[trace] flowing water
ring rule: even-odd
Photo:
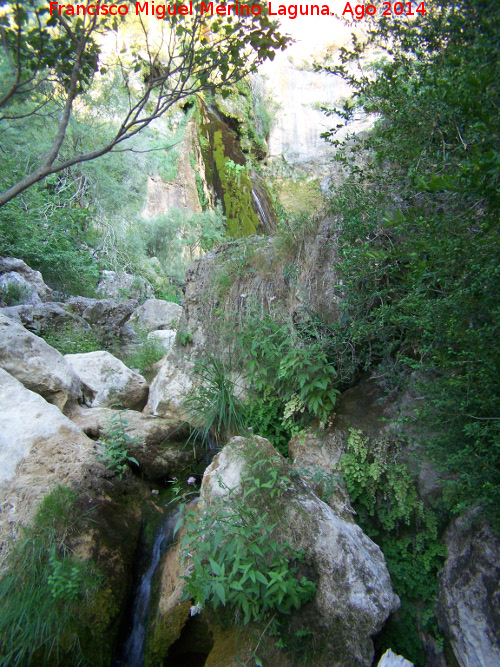
[[[135,593],[132,611],[132,619],[131,630],[124,644],[122,658],[119,664],[123,667],[142,667],[144,658],[144,646],[148,621],[152,579],[162,556],[173,541],[173,532],[180,513],[179,509],[174,509],[164,520],[158,530],[153,545],[149,567],[141,577]]]

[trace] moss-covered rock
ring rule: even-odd
[[[206,106],[200,105],[200,140],[205,168],[205,176],[208,186],[214,189],[217,197],[222,204],[227,220],[227,229],[228,235],[237,237],[255,234],[259,225],[259,219],[253,207],[252,198],[252,185],[246,163],[246,159],[241,150],[237,138],[224,121],[219,120]]]

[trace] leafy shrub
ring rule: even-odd
[[[316,589],[314,583],[303,577],[299,580],[291,561],[301,560],[302,555],[292,550],[289,544],[281,543],[274,538],[276,525],[263,509],[269,501],[278,502],[283,490],[291,485],[289,477],[278,469],[279,460],[270,460],[257,454],[249,463],[247,472],[242,479],[242,494],[226,487],[227,495],[213,501],[199,513],[196,509],[188,511],[183,519],[186,531],[182,544],[185,562],[189,560],[188,573],[185,577],[184,599],[194,598],[198,610],[210,603],[214,610],[221,605],[232,610],[236,622],[246,625],[252,621],[261,622],[272,614],[287,614],[313,597]]]
[[[28,286],[20,283],[12,282],[0,288],[0,300],[7,306],[14,306],[22,304],[28,299],[32,292]]]
[[[500,36],[499,21],[489,21],[486,10],[499,14],[494,1],[465,0],[458,11],[452,0],[443,0],[409,23],[394,19],[375,21],[366,43],[341,51],[339,65],[325,69],[344,76],[355,91],[355,99],[338,112],[348,120],[358,108],[379,114],[379,120],[370,136],[342,147],[337,156],[349,176],[343,186],[331,193],[330,210],[340,219],[339,251],[345,299],[337,341],[348,340],[355,351],[357,367],[375,369],[380,360],[389,361],[392,383],[409,381],[425,399],[416,415],[426,452],[455,477],[456,511],[479,501],[494,523],[498,521],[500,495],[500,381],[498,349],[500,272],[499,185],[500,122],[498,112],[499,85],[497,47]],[[369,49],[389,54],[357,77],[350,65]],[[485,62],[496,63],[483,76],[475,76]]]
[[[2,602],[2,612],[0,616],[0,666],[5,667],[25,667],[42,664],[89,664],[84,656],[80,642],[81,634],[90,630],[85,627],[84,616],[102,583],[101,575],[90,562],[81,560],[73,555],[69,542],[85,525],[90,518],[78,510],[76,492],[64,487],[57,487],[42,502],[31,527],[22,527],[22,532],[8,555],[0,582],[0,595]]]
[[[151,370],[151,366],[164,357],[167,352],[161,342],[153,337],[148,339],[148,332],[140,330],[136,332],[139,339],[135,344],[133,348],[121,356],[123,361],[130,369],[135,369],[140,373],[144,375]]]
[[[85,353],[107,349],[102,336],[94,329],[77,324],[68,324],[60,326],[51,326],[38,333],[48,344],[56,349],[64,355],[69,354]]]
[[[137,445],[139,440],[128,435],[126,431],[128,424],[124,416],[127,410],[120,410],[109,419],[104,435],[99,439],[103,446],[103,450],[99,457],[101,461],[105,464],[107,468],[119,474],[121,479],[128,467],[128,463],[133,463],[138,466],[139,462],[128,454],[128,450],[131,445]]]
[[[416,482],[405,465],[397,462],[397,449],[384,442],[372,442],[359,431],[351,428],[348,440],[348,451],[340,460],[339,467],[349,492],[350,498],[362,529],[382,548],[395,590],[402,600],[402,607],[378,639],[378,646],[383,649],[392,648],[406,657],[417,665],[424,665],[424,656],[419,633],[426,632],[432,634],[441,641],[433,611],[438,591],[437,573],[442,569],[447,550],[440,542],[439,528],[445,524],[447,513],[441,505],[439,514],[428,507],[418,498]]]
[[[339,393],[337,372],[328,339],[323,337],[311,319],[294,328],[291,321],[279,316],[263,315],[250,306],[240,325],[236,344],[241,351],[243,363],[253,387],[263,400],[267,392],[277,394],[284,404],[284,418],[290,420],[296,415],[306,412],[310,415],[318,418],[324,423],[335,405]]]

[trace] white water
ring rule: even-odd
[[[132,614],[132,627],[129,635],[124,645],[122,660],[120,664],[124,667],[142,667],[144,658],[144,645],[148,623],[149,610],[152,580],[162,555],[171,544],[173,539],[173,533],[180,511],[176,509],[169,514],[161,525],[155,538],[151,555],[150,565],[147,570],[141,577],[135,595]]]

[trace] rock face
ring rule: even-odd
[[[500,663],[500,538],[491,529],[485,521],[477,517],[478,511],[476,510],[454,521],[445,535],[445,540],[448,550],[448,556],[443,570],[440,574],[440,591],[437,614],[440,625],[451,643],[455,655],[461,667],[489,667]]]
[[[88,324],[100,326],[111,333],[118,333],[121,328],[130,318],[137,305],[137,300],[95,299],[79,297],[70,297],[67,302],[73,312],[81,316]]]
[[[15,377],[27,388],[39,394],[62,410],[66,409],[73,403],[83,400],[83,394],[87,389],[62,355],[43,340],[9,318],[0,314],[0,367]]]
[[[126,273],[120,273],[113,271],[102,271],[99,283],[96,290],[104,296],[113,299],[124,298],[122,297],[137,299],[147,298],[153,296],[154,290],[152,286],[148,281],[141,277]]]
[[[373,657],[373,646],[370,638],[379,631],[390,614],[398,608],[399,600],[393,593],[390,579],[381,550],[355,524],[344,521],[328,506],[306,488],[299,480],[280,497],[280,540],[288,541],[294,550],[304,549],[307,566],[313,569],[317,580],[317,590],[311,617],[314,618],[314,629],[327,645],[325,663],[320,660],[316,664],[327,664],[331,667],[346,667],[357,665],[371,665]],[[226,494],[227,490],[239,487],[251,452],[256,450],[270,460],[278,455],[268,440],[258,437],[248,439],[236,437],[216,457],[205,473],[200,498],[202,505]]]
[[[182,419],[186,416],[182,406],[186,394],[193,386],[192,370],[193,364],[189,361],[181,358],[173,349],[162,361],[159,372],[153,381],[150,388],[148,402],[145,409],[145,413],[172,419]]]
[[[5,315],[11,318],[28,329],[37,333],[42,332],[50,327],[56,328],[72,325],[85,331],[86,329],[90,331],[90,327],[85,320],[72,312],[65,304],[56,302],[47,302],[34,305],[28,305],[28,304],[2,308],[0,312]]]
[[[24,523],[31,517],[39,500],[56,484],[82,480],[85,466],[93,460],[94,443],[71,421],[39,395],[29,390],[4,370],[0,369],[0,458],[0,551],[2,540],[11,533],[9,526]]]
[[[175,325],[179,320],[183,310],[181,306],[175,303],[153,298],[145,301],[134,313],[131,318],[131,322],[137,323],[137,326],[150,332],[154,330],[158,330],[173,329]]]
[[[138,461],[142,479],[164,481],[176,474],[183,468],[193,461],[193,447],[185,447],[185,443],[189,436],[189,430],[184,423],[153,417],[131,410],[121,412],[121,416],[126,424],[125,432],[131,439],[127,452]],[[70,415],[71,420],[75,422],[87,436],[95,440],[105,436],[111,425],[118,415],[117,411],[106,408],[91,408],[77,407]]]
[[[148,394],[148,384],[144,377],[128,368],[125,364],[108,352],[104,351],[89,352],[91,353],[65,355],[65,359],[78,376],[94,393],[91,407],[109,407],[117,404],[123,407],[135,410],[140,410],[145,406]]]
[[[10,285],[17,285],[21,290],[25,292],[25,299],[22,303],[31,303],[35,304],[44,301],[51,301],[52,291],[44,282],[41,273],[32,269],[23,260],[12,258],[2,258],[0,261],[0,292],[3,292]]]
[[[244,244],[237,242],[229,242],[210,252],[192,264],[186,273],[186,289],[183,304],[184,311],[180,323],[180,329],[189,332],[192,337],[192,353],[197,356],[207,350],[216,350],[219,342],[216,313],[224,313],[228,319],[236,320],[248,310],[250,303],[264,313],[281,311],[290,315],[298,322],[303,316],[305,302],[313,310],[317,310],[323,314],[326,321],[333,322],[339,318],[341,295],[337,287],[339,281],[336,272],[337,261],[335,238],[335,221],[327,217],[321,224],[317,232],[306,239],[302,262],[296,265],[281,251],[275,238],[247,237]]]
[[[377,667],[413,667],[413,663],[400,656],[396,654],[389,648],[383,655],[378,663]]]
[[[166,352],[171,350],[175,342],[176,335],[176,331],[172,330],[155,330],[150,332],[147,336],[148,340],[153,340],[158,342],[162,345]]]
[[[347,489],[339,474],[333,472],[337,466],[341,457],[346,451],[343,440],[336,431],[310,428],[296,435],[290,440],[288,448],[290,458],[301,472],[301,476],[311,487],[316,494],[334,509],[337,514],[347,521],[352,521],[354,516]],[[317,473],[322,470],[323,475]]]

